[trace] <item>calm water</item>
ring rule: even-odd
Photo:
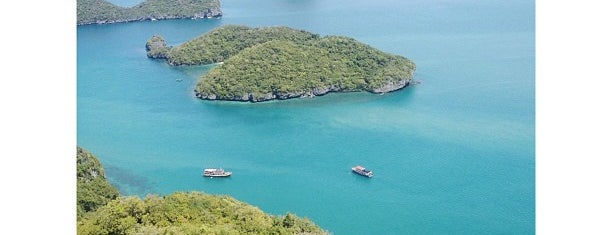
[[[373,1],[221,0],[225,16],[221,19],[199,20],[178,20],[83,26],[77,27],[77,144],[89,150],[100,158],[112,183],[126,195],[166,194],[179,190],[194,190],[217,194],[227,194],[256,206],[270,214],[283,214],[288,211],[307,217],[334,234],[533,234],[535,227],[534,1]],[[144,44],[154,33],[162,35],[174,46],[224,24],[242,24],[252,26],[285,25],[318,33],[350,36],[385,51],[411,58],[417,65],[416,79],[422,84],[385,95],[364,93],[334,94],[315,98],[263,103],[208,102],[194,99],[192,90],[198,76],[212,66],[177,68],[146,58]],[[212,179],[200,177],[203,167],[223,167],[235,173],[230,179]],[[350,173],[350,166],[361,164],[375,171],[375,178],[369,179]],[[139,1],[115,1],[127,6]]]

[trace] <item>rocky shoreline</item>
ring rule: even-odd
[[[197,19],[218,17],[222,16],[221,5],[219,0],[183,0],[179,1],[173,0],[145,0],[131,7],[125,7],[119,6],[106,0],[77,0],[77,25],[104,24],[122,23],[126,22],[163,20],[174,19]]]
[[[321,96],[329,93],[336,92],[340,93],[347,92],[354,92],[365,91],[376,94],[382,94],[395,91],[400,90],[408,86],[419,84],[420,83],[412,80],[414,70],[411,70],[406,78],[404,78],[398,81],[391,81],[380,87],[370,90],[348,90],[335,86],[327,86],[316,88],[303,92],[295,92],[281,93],[272,91],[263,95],[256,95],[252,93],[246,93],[241,96],[237,96],[230,98],[221,98],[214,94],[207,94],[201,93],[194,89],[195,97],[204,100],[236,101],[245,102],[260,102],[274,100],[284,100],[296,98],[309,98],[317,96]]]
[[[105,24],[121,23],[143,21],[169,20],[172,19],[196,19],[215,18],[219,18],[223,15],[222,11],[218,8],[211,8],[204,12],[197,13],[193,15],[182,15],[176,16],[178,15],[159,16],[155,17],[156,16],[150,16],[131,18],[126,19],[108,20],[99,20],[93,21],[76,23],[79,25]]]

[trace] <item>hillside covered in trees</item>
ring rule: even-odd
[[[104,0],[77,0],[77,25],[90,24],[99,24],[123,22],[150,20],[173,19],[191,18],[195,19],[200,18],[204,18],[217,17],[222,15],[219,0],[147,0],[133,7],[127,8],[118,6]]]
[[[95,211],[99,207],[106,205],[110,201],[119,197],[119,191],[107,182],[103,168],[97,158],[92,154],[83,148],[77,147],[77,217],[80,218],[87,212]]]
[[[106,182],[101,164],[94,155],[77,146],[77,234],[328,234],[307,219],[298,217],[289,213],[282,216],[267,215],[257,208],[237,200],[229,196],[218,196],[197,192],[176,192],[165,196],[149,195],[143,199],[134,196],[120,197],[117,189]]]
[[[409,85],[416,65],[405,57],[385,53],[349,37],[337,36],[328,36],[322,37],[316,34],[287,27],[273,27],[251,28],[244,26],[229,25],[220,27],[189,41],[175,47],[169,47],[161,36],[157,35],[148,40],[146,44],[147,55],[151,58],[165,59],[170,65],[193,65],[223,62],[200,78],[195,88],[196,96],[202,99],[248,101],[255,102],[276,99],[283,99],[321,95],[332,92],[366,91],[374,93],[383,93],[397,90]]]
[[[246,26],[232,25],[225,25],[214,29],[209,32],[175,47],[167,47],[163,38],[158,35],[152,37],[146,44],[147,54],[150,57],[166,59],[169,64],[174,65],[198,65],[215,63],[224,61],[248,47],[273,40],[286,40],[298,43],[307,41],[319,38],[319,35],[304,31],[282,26],[276,27],[271,27],[251,28]]]

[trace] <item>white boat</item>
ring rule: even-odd
[[[358,165],[354,167],[352,167],[352,171],[360,175],[364,176],[369,177],[369,178],[373,176],[373,172],[371,170],[367,170],[365,167]]]
[[[227,177],[231,175],[233,173],[224,171],[224,169],[220,168],[206,168],[208,169],[204,169],[203,174],[204,177]]]

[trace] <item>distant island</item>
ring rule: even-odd
[[[127,8],[118,6],[104,0],[77,0],[77,25],[96,24],[104,24],[124,22],[151,20],[176,19],[192,19],[218,17],[222,15],[219,0],[147,0],[133,7]]]
[[[322,36],[305,31],[282,26],[254,28],[244,26],[226,25],[215,29],[196,38],[175,47],[168,47],[162,36],[155,35],[145,43],[148,58],[165,59],[171,65],[196,65],[216,63],[220,64],[201,77],[194,90],[197,97],[203,99],[259,102],[268,100],[318,96],[331,92],[367,91],[374,93],[385,93],[400,89],[410,84],[416,67],[412,61],[404,57],[383,52],[349,37],[339,36]]]
[[[328,234],[309,220],[290,213],[280,216],[267,215],[257,208],[237,200],[229,196],[218,196],[197,192],[176,192],[165,196],[149,195],[142,199],[135,196],[121,197],[117,189],[107,182],[101,164],[93,154],[82,148],[77,147],[77,234],[81,235],[98,234],[260,234],[280,234],[284,235],[295,234]]]

